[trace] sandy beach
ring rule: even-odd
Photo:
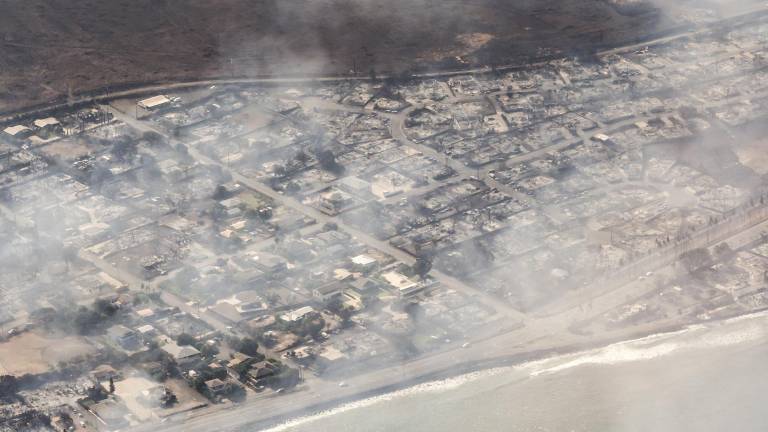
[[[513,331],[472,345],[471,349],[457,349],[426,356],[392,367],[374,371],[346,379],[344,388],[337,382],[314,380],[308,389],[299,389],[293,392],[259,400],[229,409],[212,412],[197,412],[188,417],[168,420],[161,431],[207,431],[214,427],[218,430],[233,431],[255,431],[277,426],[289,420],[324,412],[349,404],[384,395],[432,382],[460,377],[464,375],[561,357],[567,355],[589,351],[628,341],[634,341],[654,335],[671,334],[684,331],[691,326],[698,326],[702,323],[658,323],[609,333],[595,339],[564,333],[539,336],[528,328]],[[135,429],[141,431],[157,430],[157,426],[147,426]],[[763,312],[746,316],[762,316]]]

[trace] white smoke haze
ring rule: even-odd
[[[167,112],[141,112],[134,97],[84,108],[111,112],[122,128],[108,125],[48,142],[1,139],[0,160],[0,375],[18,376],[22,391],[8,398],[10,406],[55,414],[58,408],[38,395],[59,391],[66,395],[56,402],[78,406],[91,370],[106,363],[130,374],[128,383],[174,386],[183,404],[206,403],[211,411],[227,410],[227,398],[204,397],[206,385],[169,366],[160,346],[189,335],[206,358],[200,369],[228,364],[241,336],[256,336],[266,357],[297,365],[286,353],[303,344],[318,353],[342,353],[348,360],[322,370],[301,369],[311,390],[316,384],[328,398],[350,399],[365,373],[402,367],[403,377],[416,378],[433,354],[444,367],[465,371],[476,358],[506,358],[531,351],[553,354],[560,345],[579,353],[456,377],[341,406],[270,430],[289,431],[325,417],[416,395],[458,392],[468,382],[530,369],[529,377],[554,379],[571,369],[663,359],[682,352],[765,340],[759,323],[727,340],[704,332],[698,343],[677,344],[675,332],[582,352],[586,346],[760,309],[767,267],[756,228],[727,246],[687,249],[699,233],[762,204],[765,182],[764,97],[754,80],[766,78],[759,61],[765,48],[734,30],[643,48],[644,37],[680,26],[697,26],[763,7],[757,1],[490,1],[482,2],[416,0],[218,1],[214,12],[207,1],[137,3],[62,49],[82,58],[82,72],[69,74],[58,55],[47,63],[64,81],[45,72],[27,101],[20,98],[32,85],[13,83],[0,97],[9,107],[63,95],[70,79],[78,92],[102,85],[214,78],[309,78],[294,85],[230,86],[213,83],[191,91],[162,90],[173,99]],[[381,304],[353,313],[321,300],[315,290],[335,281],[383,284],[382,268],[438,287],[412,303],[376,287]],[[81,9],[45,1],[52,7],[31,23],[8,25],[3,49],[11,53],[0,84],[22,76],[22,58],[36,62],[41,42],[24,32],[60,13],[60,30],[81,34],[72,15]],[[290,339],[290,331],[278,324],[265,331],[250,316],[242,326],[214,309],[230,311],[246,291],[266,322],[310,304],[319,312],[287,350],[272,349]],[[414,189],[382,198],[348,192],[352,178],[371,184],[384,177]],[[125,400],[136,424],[157,421],[168,411],[132,407],[141,392],[118,382],[115,400]],[[465,76],[418,78],[413,75],[470,68],[526,64],[531,59],[559,59],[517,70]],[[126,22],[143,20],[142,7],[154,13],[132,34],[145,48],[106,47]],[[270,396],[255,401],[296,415],[280,403],[284,387],[250,386],[241,410],[263,391]],[[129,349],[114,341],[122,326],[160,333]],[[470,157],[482,158],[489,149],[503,149],[503,159],[474,168]],[[601,117],[608,107],[631,115],[621,128]],[[378,264],[364,272],[349,263],[351,256],[374,256]],[[677,244],[676,260],[654,267],[646,263]],[[593,56],[596,51],[635,42],[639,46],[615,55]],[[320,205],[352,196],[337,215]],[[286,268],[279,276],[263,276],[269,259]],[[0,1],[0,9],[22,18],[23,7]],[[108,1],[82,13],[109,16]],[[508,127],[518,120],[523,126],[497,133],[491,116]],[[66,120],[68,129],[78,126],[64,109],[49,114]],[[596,381],[607,401],[616,384]],[[299,390],[284,397],[318,404]],[[45,345],[61,346],[60,356],[46,356]],[[738,109],[715,101],[742,98]],[[102,65],[119,56],[109,67],[125,73],[109,75]],[[171,428],[184,428],[182,417],[171,417]],[[382,100],[405,111],[379,109]],[[623,431],[640,421],[630,413]],[[423,125],[446,120],[441,130]],[[242,200],[225,211],[227,198]],[[92,68],[103,71],[90,85]],[[164,317],[146,318],[145,308]],[[17,168],[33,174],[12,177]],[[436,181],[443,169],[453,176]]]

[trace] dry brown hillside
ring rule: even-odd
[[[347,73],[355,66],[366,75],[372,67],[380,73],[418,67],[455,67],[463,63],[493,62],[504,63],[519,56],[538,53],[540,48],[565,50],[626,41],[658,28],[658,16],[651,10],[624,16],[602,0],[131,0],[0,0],[0,110],[14,109],[66,95],[69,88],[75,93],[112,84],[192,79],[221,76],[295,73]]]

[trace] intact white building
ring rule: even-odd
[[[378,263],[376,259],[366,254],[362,254],[351,258],[352,263],[355,267],[355,268],[359,269],[363,271],[368,271],[374,269]]]
[[[407,297],[417,293],[426,287],[424,285],[414,281],[398,272],[392,271],[381,274],[382,276],[394,289],[401,298]]]
[[[156,96],[145,99],[138,102],[138,106],[146,110],[155,110],[166,106],[171,104],[171,100],[167,96],[163,95]]]
[[[311,306],[307,306],[288,312],[280,316],[280,319],[287,322],[295,322],[300,320],[306,316],[306,315],[315,311]]]
[[[3,130],[4,133],[13,137],[25,137],[32,133],[32,130],[26,126],[22,125],[16,125],[8,127]]]
[[[186,366],[198,361],[201,357],[200,351],[191,346],[179,346],[174,342],[170,342],[160,347],[163,351],[170,355],[179,366]]]
[[[53,127],[57,127],[60,125],[60,121],[53,117],[47,117],[49,118],[39,119],[35,120],[33,123],[35,127],[41,129]]]

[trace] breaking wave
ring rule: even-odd
[[[656,359],[673,353],[710,348],[730,346],[764,339],[768,334],[768,328],[765,324],[768,312],[757,313],[713,323],[692,325],[678,331],[651,335],[643,338],[616,343],[603,348],[531,362],[525,365],[530,371],[531,376],[555,373],[568,369],[585,365],[610,365],[631,362]]]
[[[768,336],[768,327],[765,322],[768,317],[768,311],[712,323],[692,325],[678,331],[656,334],[641,338],[612,344],[602,348],[527,362],[512,366],[494,368],[465,374],[455,377],[423,383],[404,389],[343,404],[337,407],[293,419],[264,430],[261,432],[283,432],[327,417],[405,397],[420,394],[445,392],[455,389],[465,384],[485,378],[522,371],[532,378],[542,375],[558,373],[568,369],[586,365],[610,365],[631,362],[651,360],[679,352],[736,345],[764,339]]]

